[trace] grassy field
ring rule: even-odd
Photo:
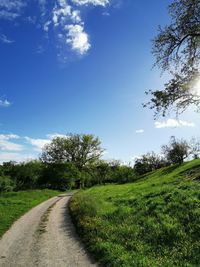
[[[59,194],[60,194],[60,192],[51,190],[34,190],[30,191],[14,192],[1,194],[0,197],[0,238],[6,230],[11,226],[13,222],[26,212],[33,207],[46,200],[50,198]]]
[[[177,266],[185,267],[196,266],[200,267],[200,160],[195,160],[178,167],[174,166],[159,170],[143,177],[135,183],[122,185],[112,185],[96,187],[80,192],[73,197],[70,204],[70,210],[78,230],[88,248],[104,266],[123,267],[135,266],[138,267],[142,266],[149,267],[160,266],[164,267]]]

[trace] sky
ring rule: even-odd
[[[70,133],[85,133],[93,134],[101,139],[102,145],[106,150],[104,159],[119,159],[125,162],[132,162],[134,158],[152,150],[159,153],[161,145],[166,144],[171,136],[189,139],[194,136],[198,137],[199,127],[199,114],[195,113],[191,108],[177,119],[174,114],[164,118],[160,117],[154,120],[153,111],[142,108],[142,103],[148,101],[145,91],[152,89],[161,89],[169,77],[167,73],[162,74],[158,68],[152,68],[155,60],[151,52],[152,46],[152,40],[157,34],[158,25],[164,26],[170,22],[166,7],[172,2],[168,0],[74,0],[0,0],[0,162],[14,160],[19,161],[35,158],[40,155],[42,147],[56,136],[60,136]]]

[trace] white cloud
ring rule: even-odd
[[[9,20],[13,20],[20,16],[22,13],[23,8],[27,5],[26,1],[20,0],[11,0],[13,1],[5,0],[1,0],[0,3],[0,18],[3,19]]]
[[[68,32],[66,42],[67,43],[71,45],[72,49],[73,50],[82,55],[86,53],[90,48],[91,46],[89,42],[88,34],[85,31],[84,33],[84,29],[82,25],[77,25],[79,24],[73,25],[72,24],[70,25],[65,26],[65,29],[69,31]]]
[[[11,133],[9,134],[0,134],[0,164],[1,162],[10,161],[16,161],[18,162],[37,158],[39,153],[41,152],[43,147],[51,142],[53,138],[58,137],[67,137],[67,135],[65,135],[58,133],[47,134],[46,137],[48,138],[40,139],[27,137],[22,137],[18,135]],[[13,140],[17,140],[19,139],[22,144],[18,144],[13,142]],[[25,146],[28,142],[32,147],[30,148]]]
[[[45,24],[44,29],[47,33],[49,30],[50,25],[54,25],[53,26],[57,32],[57,36],[60,43],[63,43],[64,47],[68,45],[72,50],[78,54],[82,55],[86,53],[90,48],[91,46],[89,42],[89,37],[87,33],[85,32],[84,28],[84,24],[81,18],[80,11],[76,9],[75,9],[64,0],[58,0],[58,1],[53,10],[52,17],[52,21],[48,20]]]
[[[25,14],[26,16],[20,21],[36,24],[37,27],[44,30],[46,39],[51,38],[50,33],[55,34],[57,42],[56,45],[57,49],[59,50],[57,54],[61,61],[65,62],[68,57],[66,54],[70,51],[74,52],[79,55],[83,55],[87,53],[91,47],[89,35],[85,29],[85,24],[81,16],[82,12],[82,6],[86,6],[90,5],[95,6],[101,6],[107,11],[105,8],[110,5],[111,7],[111,0],[52,0],[51,2],[46,0],[35,0],[37,3],[40,11],[40,15],[32,14]],[[4,19],[12,21],[22,16],[23,12],[27,10],[32,1],[24,0],[0,0],[0,19]],[[14,42],[5,36],[7,35],[2,35],[0,38],[1,41],[5,43],[11,43]],[[115,1],[112,2],[112,6],[115,6]],[[109,14],[108,12],[104,14]]]
[[[24,147],[22,145],[11,142],[10,140],[15,139],[19,139],[19,136],[18,135],[10,134],[0,134],[0,150],[7,151],[20,151],[24,150]]]
[[[24,150],[23,146],[19,144],[16,144],[12,142],[4,140],[0,140],[0,150],[7,151],[20,151]]]
[[[2,34],[0,36],[0,41],[4,43],[9,44],[13,43],[14,41],[8,38],[6,35]]]
[[[136,155],[134,156],[132,156],[131,161],[133,161],[135,164],[136,160],[138,160],[142,158],[143,157]]]
[[[168,119],[168,120],[160,122],[158,121],[155,122],[155,128],[159,128],[157,129],[164,128],[171,128],[186,127],[195,127],[195,124],[193,122],[189,122],[180,120],[172,119]]]
[[[59,0],[57,4],[55,6],[53,10],[53,11],[52,19],[54,26],[59,26],[57,25],[65,24],[66,19],[69,19],[71,15],[72,11],[72,7],[65,1]]]
[[[36,139],[28,137],[25,137],[25,140],[30,144],[35,147],[35,151],[36,151],[40,152],[46,144],[48,144],[52,141],[49,139]]]
[[[72,0],[72,2],[78,5],[87,5],[91,4],[95,6],[101,6],[105,7],[108,3],[109,5],[109,0]]]
[[[29,160],[34,159],[35,159],[35,156],[30,154],[26,154],[16,153],[6,152],[8,153],[0,153],[0,163],[12,161],[20,162]]]
[[[143,129],[139,129],[135,131],[137,134],[141,134],[145,132],[144,131]]]
[[[22,9],[21,8],[25,6],[26,5],[24,1],[20,0],[10,0],[12,1],[5,0],[1,0],[0,3],[0,8],[2,9],[4,8],[9,11],[14,10],[18,11]]]
[[[20,137],[18,135],[14,134],[0,134],[0,140],[6,140],[15,139],[19,139]]]
[[[6,98],[5,100],[1,99],[0,100],[0,107],[7,107],[11,106],[11,104]]]
[[[66,139],[67,135],[56,133],[52,133],[54,134],[47,134],[47,138],[52,139],[56,138],[57,137],[65,137]]]
[[[49,20],[47,21],[46,21],[43,27],[44,31],[47,32],[49,31],[49,26],[51,25],[51,21]]]

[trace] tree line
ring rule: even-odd
[[[136,159],[134,167],[135,172],[140,175],[144,174],[146,173],[160,168],[178,164],[179,165],[183,163],[185,159],[198,159],[200,155],[200,142],[197,138],[193,138],[189,141],[182,139],[177,139],[176,137],[172,136],[168,144],[161,147],[161,152],[158,154],[151,152],[147,153]]]
[[[169,144],[162,146],[160,155],[152,152],[143,155],[135,160],[135,164],[132,166],[123,164],[119,161],[115,160],[109,161],[103,160],[102,157],[104,150],[101,146],[101,142],[99,138],[88,134],[69,134],[64,137],[57,137],[53,139],[51,143],[45,146],[39,159],[20,163],[12,162],[6,162],[0,165],[0,192],[9,191],[15,191],[42,188],[45,188],[61,190],[90,187],[96,185],[111,183],[123,183],[132,182],[138,179],[141,175],[154,170],[174,164],[182,164],[184,160],[189,157],[198,158],[200,151],[200,142],[194,138],[189,142],[171,137]]]

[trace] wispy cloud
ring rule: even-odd
[[[40,139],[35,138],[27,137],[29,136],[24,137],[27,143],[33,146],[35,151],[40,152],[41,152],[45,145],[50,143],[52,140],[53,139],[57,137],[66,137],[66,135],[57,133],[52,133],[54,134],[47,134],[46,136],[47,138],[42,139],[38,138]]]
[[[90,42],[90,38],[89,34],[85,31],[85,23],[82,17],[82,6],[89,7],[87,6],[101,7],[105,12],[109,11],[105,7],[115,6],[116,1],[106,0],[53,0],[49,3],[51,1],[43,0],[37,0],[38,6],[39,6],[40,14],[26,14],[25,11],[28,13],[29,8],[28,8],[32,1],[20,0],[14,0],[10,1],[6,0],[0,0],[0,19],[4,19],[10,21],[20,18],[25,13],[25,18],[20,22],[30,22],[36,25],[39,21],[39,25],[35,26],[41,26],[45,33],[45,37],[51,38],[52,33],[56,35],[57,44],[55,44],[58,50],[59,59],[61,56],[64,60],[69,57],[65,54],[70,51],[82,56],[88,52],[92,46]],[[14,42],[5,36],[7,35],[2,35],[0,38],[2,42],[7,43],[11,43]]]
[[[17,135],[13,134],[0,134],[0,150],[5,151],[23,151],[24,149],[24,147],[22,145],[14,143],[15,142],[13,142],[9,140],[17,139],[21,138]]]
[[[44,15],[46,11],[47,0],[38,0],[39,4],[40,7],[43,14]]]
[[[40,152],[46,144],[50,143],[51,140],[49,139],[36,139],[28,137],[25,137],[25,139],[27,142],[27,143],[31,144],[34,148],[35,151]]]
[[[144,129],[139,129],[135,131],[137,134],[141,134],[144,133]]]
[[[0,19],[11,20],[13,20],[21,16],[23,8],[26,7],[27,3],[27,1],[19,0],[14,0],[10,1],[6,0],[1,0],[0,3]]]
[[[21,137],[15,134],[0,134],[0,139],[3,140],[17,139],[18,139]]]
[[[11,106],[11,102],[10,102],[6,99],[2,100],[4,99],[0,99],[0,107],[7,107]]]
[[[37,45],[39,46],[37,47],[35,52],[37,53],[35,54],[41,54],[45,52],[45,48],[41,45]]]
[[[0,41],[6,44],[11,44],[15,41],[10,39],[6,36],[7,35],[2,34],[0,36]]]
[[[63,0],[58,0],[53,10],[52,15],[52,19],[47,21],[44,26],[44,30],[48,32],[50,26],[52,25],[56,31],[59,42],[64,46],[68,46],[71,47],[72,51],[76,52],[77,54],[84,55],[89,50],[91,46],[89,42],[89,37],[87,33],[85,32],[84,27],[84,22],[82,21],[80,11],[69,5],[67,1]]]
[[[0,152],[0,163],[11,161],[13,161],[20,162],[29,160],[34,159],[35,159],[35,155],[29,154],[18,153],[6,152]]]
[[[45,138],[32,138],[27,136],[25,137],[17,135],[17,134],[10,133],[8,134],[0,134],[0,163],[13,160],[18,162],[23,161],[29,160],[30,159],[34,159],[38,157],[38,153],[40,153],[46,144],[48,144],[56,137],[67,137],[67,135],[56,133],[47,134]],[[28,143],[31,146],[27,146]]]
[[[159,129],[162,128],[171,128],[186,127],[195,127],[195,124],[192,122],[185,121],[181,120],[172,119],[168,119],[168,120],[160,122],[158,121],[155,122],[155,128]]]
[[[53,139],[57,137],[65,137],[66,139],[67,135],[56,133],[51,133],[53,134],[48,134],[46,135],[48,139]]]
[[[89,5],[91,4],[95,6],[101,6],[105,7],[108,3],[109,5],[109,0],[72,0],[72,2],[78,5]]]

